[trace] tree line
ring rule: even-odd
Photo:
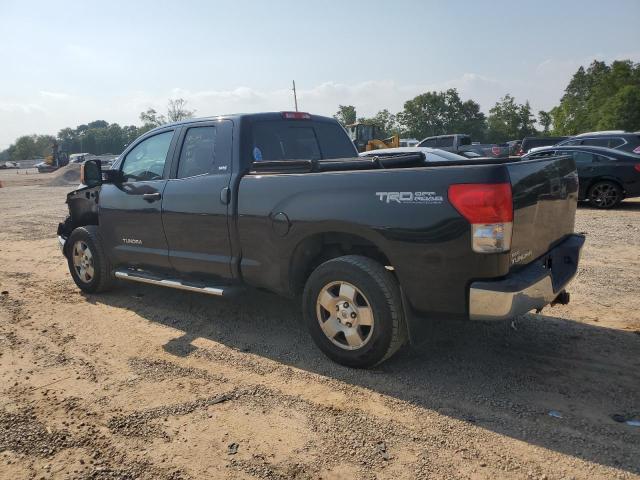
[[[129,125],[121,126],[116,123],[109,123],[103,120],[97,120],[84,124],[79,125],[75,128],[65,128],[59,131],[57,136],[47,135],[28,135],[20,137],[4,151],[0,152],[0,161],[14,160],[13,161],[45,157],[51,154],[53,144],[57,143],[59,150],[69,153],[91,153],[96,155],[111,154],[120,154],[124,148],[139,136],[157,126],[190,118],[194,115],[195,111],[186,109],[187,103],[183,98],[169,100],[166,116],[151,108],[139,114],[142,126]]]
[[[610,65],[595,60],[588,68],[580,67],[570,80],[558,105],[548,111],[533,112],[528,101],[519,104],[512,95],[507,94],[494,104],[486,116],[480,109],[480,105],[472,100],[463,100],[456,89],[427,92],[405,102],[403,110],[395,113],[383,109],[372,117],[358,117],[355,105],[341,105],[334,117],[345,126],[358,121],[378,126],[386,137],[395,134],[420,139],[430,136],[453,133],[468,133],[474,140],[500,143],[535,135],[572,135],[588,131],[618,129],[630,131],[640,130],[640,65],[627,60],[613,61]],[[39,158],[50,154],[52,145],[55,141],[60,149],[69,153],[118,154],[139,135],[159,125],[192,117],[195,112],[187,109],[187,103],[183,98],[169,100],[166,116],[151,108],[139,114],[142,126],[128,125],[124,126],[99,120],[60,130],[57,135],[29,135],[20,137],[7,149],[0,153],[0,161]]]
[[[380,111],[372,117],[358,117],[356,109],[353,105],[341,105],[334,117],[344,125],[360,122],[375,125],[387,136],[398,134],[402,137],[421,139],[430,136],[455,133],[469,133],[474,140],[500,143],[530,136],[545,135],[568,136],[589,131],[617,129],[631,131],[640,130],[640,64],[635,64],[629,60],[615,61],[608,65],[604,62],[594,61],[587,69],[580,67],[567,86],[559,104],[549,111],[540,111],[535,116],[528,101],[521,105],[510,93],[501,98],[489,111],[488,116],[480,111],[480,105],[472,100],[462,100],[456,89],[427,92],[405,102],[403,110],[394,114],[385,109]]]

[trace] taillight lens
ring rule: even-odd
[[[448,199],[454,207],[472,226],[472,250],[479,253],[495,253],[508,251],[511,245],[513,214],[513,207],[511,185],[507,183],[499,184],[455,184],[450,186],[448,192]]]
[[[497,146],[493,146],[491,149],[493,155],[495,156],[499,156],[501,153],[501,148]]]
[[[634,165],[634,169],[639,172],[640,172],[640,163]]]

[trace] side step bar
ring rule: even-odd
[[[183,290],[203,293],[218,296],[223,296],[225,292],[224,288],[205,286],[201,286],[186,284],[178,280],[165,279],[156,277],[146,273],[128,270],[117,270],[115,273],[115,277],[119,279],[161,286]]]

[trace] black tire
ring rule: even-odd
[[[70,273],[77,286],[86,293],[95,293],[107,291],[113,287],[114,281],[113,273],[111,265],[104,251],[98,232],[97,226],[91,225],[77,228],[73,230],[66,243],[65,248]],[[74,257],[77,247],[80,254],[82,251],[81,246],[85,246],[89,250],[90,256],[88,263],[92,268],[92,275],[89,277],[85,269],[85,275],[81,277],[82,270],[74,264]]]
[[[307,280],[303,294],[303,311],[308,330],[317,346],[332,360],[342,365],[357,368],[366,368],[378,364],[392,356],[406,341],[407,336],[399,287],[395,277],[379,263],[367,257],[352,255],[340,257],[327,261],[315,269]],[[362,346],[354,347],[348,345],[346,335],[339,332],[332,339],[324,332],[321,322],[329,321],[329,310],[319,305],[319,294],[337,288],[340,293],[343,283],[358,290],[353,303],[355,311],[362,307],[372,315],[371,326],[356,326],[359,337],[366,337]],[[338,321],[340,330],[351,327],[351,323],[342,324],[350,319],[346,316],[342,317],[343,311],[338,311],[330,318],[337,317],[332,321]],[[341,299],[335,306],[338,310],[349,302],[343,303]],[[357,323],[360,318],[360,312],[354,318]],[[363,307],[356,304],[369,306]]]
[[[623,199],[623,192],[620,186],[616,182],[604,180],[595,183],[589,188],[588,199],[591,206],[602,209],[609,209],[617,207]]]

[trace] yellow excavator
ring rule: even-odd
[[[382,138],[382,133],[379,127],[366,123],[358,122],[346,126],[347,133],[356,146],[359,152],[369,151],[378,149],[389,148],[398,148],[400,145],[400,139],[398,134],[387,138]]]

